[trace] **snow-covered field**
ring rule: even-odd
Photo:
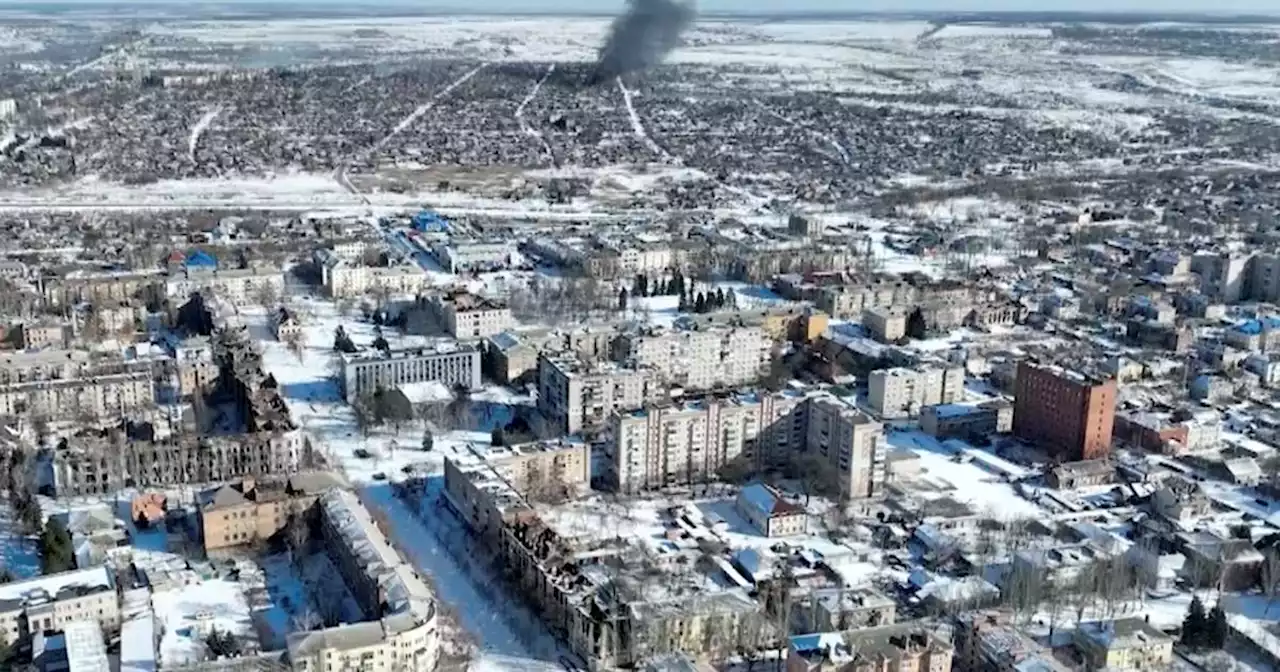
[[[36,539],[23,536],[20,531],[21,524],[13,519],[11,510],[8,503],[0,503],[0,569],[6,569],[19,579],[41,575],[40,561]]]
[[[223,633],[228,632],[242,639],[255,639],[250,610],[240,583],[225,579],[199,580],[192,584],[155,591],[152,596],[152,602],[163,633],[160,643],[160,663],[164,666],[175,666],[205,660],[207,649],[204,641],[213,629]]]

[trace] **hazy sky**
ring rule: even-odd
[[[1162,12],[1187,11],[1223,13],[1255,13],[1280,14],[1280,0],[701,0],[697,6],[706,11],[822,11],[835,10],[858,11],[1105,11],[1139,11]],[[204,4],[249,4],[267,2],[282,4],[290,2],[310,6],[333,4],[368,6],[409,6],[425,9],[451,9],[487,11],[611,11],[623,5],[624,0],[198,0],[183,2],[176,0],[45,0],[62,4],[109,2],[158,5],[165,4],[196,6]],[[0,7],[22,4],[22,0],[0,0]]]

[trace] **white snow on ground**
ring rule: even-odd
[[[222,111],[222,106],[215,106],[203,114],[192,128],[190,134],[188,141],[188,151],[189,157],[194,163],[195,159],[195,153],[201,136],[204,132]]]
[[[39,551],[36,539],[21,535],[20,522],[13,519],[11,509],[7,502],[0,502],[0,568],[6,569],[19,579],[35,577],[41,574]]]
[[[382,148],[434,107],[438,101],[448,95],[456,88],[472,78],[488,65],[483,63],[466,73],[435,94],[426,102],[419,106],[394,127],[389,134],[377,142],[370,151],[376,151]]]
[[[919,431],[899,431],[890,429],[885,436],[891,446],[910,450],[920,456],[923,475],[917,481],[935,486],[937,494],[968,504],[977,513],[990,515],[1002,519],[1025,518],[1043,518],[1048,514],[1044,509],[1018,495],[1010,484],[995,474],[980,467],[977,462],[957,462],[952,459],[956,452]]]
[[[564,672],[564,667],[557,663],[552,663],[524,658],[486,653],[472,660],[467,667],[468,672]]]
[[[152,601],[157,617],[162,625],[163,634],[160,644],[160,664],[166,667],[202,661],[208,655],[204,639],[215,628],[220,632],[229,632],[241,638],[253,639],[253,626],[248,605],[239,583],[222,579],[198,580],[193,585],[179,586],[153,592]]]

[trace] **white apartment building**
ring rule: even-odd
[[[650,489],[715,480],[722,466],[739,458],[749,459],[752,464],[775,463],[803,444],[804,432],[798,428],[805,399],[802,394],[762,395],[749,394],[707,398],[686,403],[652,405],[636,410],[617,412],[611,420],[611,438],[608,447],[612,461],[611,479],[619,491],[629,493]]]
[[[694,390],[741,386],[755,382],[766,372],[772,342],[765,330],[759,327],[715,327],[698,330],[673,330],[651,329],[639,334],[623,336],[618,341],[616,354],[618,359],[629,361],[638,366],[651,367],[673,384]]]
[[[469,390],[481,387],[481,354],[476,346],[449,342],[433,347],[399,350],[386,353],[376,350],[369,350],[342,355],[342,380],[345,399],[350,403],[364,394],[373,392],[378,389],[391,390],[405,384],[433,381],[439,381],[448,386],[461,385]]]
[[[427,303],[432,312],[442,321],[449,334],[458,339],[475,339],[484,338],[504,332],[516,325],[510,310],[504,303],[477,296],[464,291],[432,296],[427,299]]]
[[[283,273],[278,269],[210,269],[187,267],[170,276],[165,283],[166,296],[172,303],[183,304],[194,294],[213,294],[235,305],[247,305],[259,302],[258,298],[263,292],[263,288],[278,297],[283,295],[285,284]]]
[[[320,630],[290,634],[287,644],[289,659],[293,669],[305,672],[336,672],[354,670],[365,672],[432,672],[439,659],[439,633],[434,595],[414,569],[389,542],[355,494],[347,490],[333,489],[320,498],[321,529],[326,548],[354,598],[366,614],[375,614],[377,620],[341,625]]]
[[[80,621],[94,622],[107,629],[118,628],[121,620],[119,603],[111,570],[103,565],[92,569],[76,570],[0,585],[0,633],[7,642],[17,642],[21,638],[47,630],[63,630],[69,624]]]
[[[374,267],[362,265],[357,261],[352,261],[328,250],[322,250],[316,253],[316,258],[321,270],[322,286],[331,298],[355,298],[374,291],[383,291],[397,295],[418,295],[430,287],[429,277],[421,269],[411,264],[403,264],[386,267]]]
[[[540,413],[556,430],[565,434],[575,434],[587,427],[603,424],[614,412],[640,408],[658,397],[661,391],[657,375],[652,370],[621,367],[613,364],[585,362],[572,354],[554,355],[542,353],[538,361],[538,408]]]
[[[7,99],[0,99],[0,120],[6,120],[16,115],[17,105],[15,100],[11,98]]]
[[[681,404],[651,404],[640,410],[616,413],[612,419],[612,433],[606,448],[613,467],[609,477],[619,491],[629,493],[649,489],[715,480],[721,466],[743,457],[754,465],[781,464],[798,452],[811,451],[826,458],[839,475],[840,488],[852,498],[867,498],[878,494],[885,478],[886,451],[882,425],[842,401],[828,395],[787,391],[775,394],[710,397]]]
[[[869,406],[881,417],[887,419],[898,419],[918,416],[923,407],[941,404],[949,404],[962,401],[965,380],[963,367],[939,363],[922,365],[916,368],[895,368],[872,371],[868,378],[869,396]]]
[[[83,414],[97,419],[153,406],[155,402],[154,378],[148,370],[131,372],[62,380],[37,381],[0,386],[0,415],[20,415],[29,413],[41,417],[65,417],[71,414]]]

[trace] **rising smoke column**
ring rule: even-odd
[[[657,64],[679,44],[680,36],[693,22],[696,13],[692,0],[628,0],[627,11],[612,23],[607,41],[600,50],[597,64],[591,79],[592,84],[617,76],[645,70]]]

